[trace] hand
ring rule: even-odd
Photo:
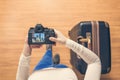
[[[62,44],[66,44],[66,41],[67,39],[60,31],[54,30],[57,37],[51,37],[48,39],[54,42],[57,42]]]
[[[39,48],[43,45],[29,45],[28,42],[28,37],[26,37],[24,47],[22,53],[26,56],[30,56],[32,51],[32,48]]]

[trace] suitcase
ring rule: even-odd
[[[74,27],[69,31],[69,35],[71,39],[88,48],[91,50],[100,57],[102,68],[101,74],[105,74],[110,72],[111,68],[111,52],[110,37],[110,33],[109,24],[107,22],[101,21],[85,21],[81,22]],[[78,56],[76,55],[78,54],[74,53],[71,49],[70,52],[71,59],[70,61],[73,66],[82,74],[85,74],[87,67],[87,65],[85,61]]]

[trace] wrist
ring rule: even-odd
[[[30,56],[32,55],[28,53],[24,53],[22,54],[26,57]]]
[[[24,48],[22,52],[26,57],[28,56],[32,56],[31,55],[32,50],[29,45],[24,45]]]
[[[31,52],[29,52],[25,50],[23,50],[22,52],[27,58],[27,56],[31,56]]]
[[[67,39],[66,37],[64,40],[64,44],[66,45]]]

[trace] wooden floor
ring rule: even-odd
[[[68,37],[68,31],[75,25],[81,21],[96,20],[101,20],[106,21],[110,24],[111,40],[112,61],[112,69],[110,73],[106,75],[102,75],[101,80],[120,80],[120,0],[0,0],[0,80],[15,80],[19,57],[23,48],[24,42],[24,40],[27,34],[29,28],[36,25],[37,23],[41,23],[45,26],[52,28],[54,28],[60,30],[64,35]],[[68,65],[70,67],[72,67],[69,62],[70,58],[70,54],[69,49],[62,45],[58,44],[57,45],[53,47],[53,54],[58,53],[60,53],[61,59],[61,63]],[[31,62],[31,66],[30,70],[31,72],[35,65],[38,61],[44,54],[45,50],[45,46],[43,46],[42,49],[34,49],[33,52]],[[80,73],[79,75],[77,71],[76,72],[79,78],[79,80],[82,80]]]

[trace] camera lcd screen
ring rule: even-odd
[[[32,36],[32,43],[40,43],[45,42],[45,34],[43,33],[33,33]]]

